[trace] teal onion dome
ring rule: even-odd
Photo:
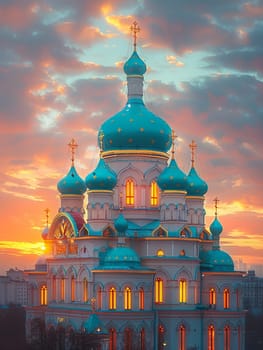
[[[126,75],[143,75],[146,71],[146,65],[143,61],[139,56],[137,52],[138,51],[134,51],[131,56],[126,62],[123,68]]]
[[[203,270],[217,272],[233,272],[234,270],[234,264],[232,259],[230,255],[224,251],[220,250],[209,250],[211,251],[202,252],[200,255],[201,263],[201,267]]]
[[[213,238],[220,235],[223,230],[223,226],[222,225],[216,216],[215,218],[211,224],[210,227],[210,232],[212,233],[213,237]]]
[[[125,233],[128,227],[128,223],[124,216],[122,215],[124,214],[120,214],[115,220],[114,223],[115,229],[116,227],[117,232],[121,233]]]
[[[204,180],[200,178],[196,171],[194,167],[192,167],[187,177],[188,181],[187,190],[187,195],[192,196],[202,196],[206,193],[208,189],[208,185],[207,184]]]
[[[117,182],[117,176],[115,172],[106,164],[103,158],[101,158],[95,170],[89,174],[87,176],[85,181],[86,185],[89,190],[112,190],[115,186]]]
[[[104,268],[109,269],[133,269],[140,268],[140,259],[136,252],[131,248],[126,246],[119,246],[112,248],[109,250],[104,258],[103,265]]]
[[[157,183],[161,190],[166,191],[164,190],[181,191],[186,191],[187,185],[187,176],[181,171],[176,162],[175,159],[172,159],[168,167],[166,167],[157,179]]]
[[[86,186],[84,181],[78,174],[74,166],[75,165],[72,165],[67,175],[58,182],[57,187],[59,192],[63,195],[80,195],[84,194],[86,190]]]

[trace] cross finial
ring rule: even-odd
[[[103,149],[103,145],[104,133],[101,131],[99,135],[99,139],[100,149],[100,157],[102,155]]]
[[[175,133],[173,129],[172,132],[172,159],[176,158],[174,157],[175,151],[175,139],[178,137]]]
[[[191,159],[192,167],[194,167],[195,155],[195,151],[197,147],[197,145],[193,139],[192,142],[189,146],[191,150]]]
[[[49,216],[50,210],[51,209],[47,208],[43,211],[46,213],[46,225],[48,228],[49,222]]]
[[[134,47],[134,51],[136,51],[137,41],[137,33],[141,32],[140,31],[140,27],[139,27],[137,22],[135,21],[134,21],[130,28],[131,31],[133,35],[134,43],[133,42]]]
[[[74,139],[72,137],[72,139],[68,145],[70,147],[71,151],[71,157],[72,165],[74,165],[75,153],[75,151],[78,146],[78,145]]]
[[[213,200],[215,203],[215,215],[217,218],[217,212],[219,199],[217,197]]]

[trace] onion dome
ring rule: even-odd
[[[214,250],[214,249],[209,251],[203,252],[200,255],[201,263],[201,267],[203,270],[217,272],[230,272],[234,271],[234,264],[232,259],[230,255],[224,251],[220,250]]]
[[[40,256],[36,262],[35,266],[35,270],[38,271],[47,271],[47,257],[45,255],[41,255],[43,256]]]
[[[176,162],[175,159],[171,159],[169,166],[164,169],[157,179],[157,183],[161,190],[166,191],[164,190],[177,191],[186,191],[187,185],[187,176],[181,171]]]
[[[187,189],[187,195],[192,196],[202,196],[206,193],[208,189],[208,185],[207,184],[204,180],[200,178],[196,171],[194,167],[192,167],[187,177],[188,182]]]
[[[101,158],[95,170],[89,174],[87,176],[85,181],[88,189],[91,190],[112,190],[115,186],[117,182],[117,176],[115,172],[106,164],[103,158]]]
[[[125,246],[119,246],[112,248],[109,250],[104,258],[103,265],[104,268],[109,269],[133,269],[140,268],[140,259],[137,254],[132,248]]]
[[[114,225],[117,231],[117,232],[121,233],[125,233],[128,227],[128,223],[126,219],[125,218],[122,213],[121,213],[114,222]]]
[[[74,166],[75,165],[72,165],[67,175],[58,182],[57,187],[59,192],[63,195],[80,195],[84,194],[86,190],[86,186],[84,181],[83,180],[78,174]]]
[[[102,322],[96,313],[92,313],[87,320],[85,320],[82,326],[83,331],[88,334],[95,334],[99,335],[100,334],[107,334],[108,332],[105,328]]]
[[[138,51],[134,51],[129,59],[125,63],[123,68],[126,75],[143,75],[146,71],[146,65],[143,61],[139,56],[137,52]]]
[[[217,215],[211,224],[210,227],[210,231],[212,234],[213,238],[220,235],[223,230],[223,226],[222,225],[218,219],[217,217]]]

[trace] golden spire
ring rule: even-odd
[[[136,51],[137,41],[137,33],[141,32],[140,31],[140,27],[139,27],[137,22],[135,21],[134,21],[130,28],[131,31],[133,35],[134,43],[133,42],[134,47],[134,51]]]
[[[99,135],[99,142],[100,146],[99,144],[100,148],[100,158],[102,158],[103,147],[103,143],[104,135],[102,131],[101,131]]]
[[[197,145],[193,139],[192,142],[189,146],[191,150],[191,159],[192,167],[194,167],[195,157],[195,151],[197,147]]]
[[[71,151],[71,156],[72,166],[74,165],[75,153],[75,151],[78,146],[78,145],[73,138],[72,138],[71,142],[67,145],[70,147]]]
[[[173,129],[172,131],[172,159],[175,159],[175,155],[174,157],[175,153],[175,139],[178,137],[175,133]]]
[[[49,216],[50,210],[51,209],[47,208],[43,211],[46,213],[46,227],[50,226],[49,225]]]
[[[217,197],[213,200],[215,203],[215,217],[217,217],[217,212],[219,199]]]

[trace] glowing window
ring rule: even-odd
[[[117,346],[116,348],[117,344],[117,334],[115,329],[113,328],[111,328],[109,332],[110,334],[109,350],[116,350]]]
[[[151,206],[157,206],[158,204],[158,189],[156,181],[152,181],[151,184],[151,196],[150,200]]]
[[[134,184],[133,180],[129,179],[128,181],[127,179],[126,186],[126,204],[129,205],[134,205]]]
[[[71,301],[74,302],[75,300],[75,279],[73,275],[71,278]]]
[[[228,326],[227,325],[224,329],[224,350],[230,350],[230,327]]]
[[[216,305],[216,292],[214,288],[211,288],[209,291],[209,304],[212,305]]]
[[[224,307],[225,309],[229,309],[230,307],[230,294],[229,289],[225,288],[223,293],[223,297]]]
[[[131,289],[128,287],[126,287],[124,291],[124,309],[127,310],[131,310],[132,306],[132,296]]]
[[[45,285],[43,285],[40,290],[40,304],[43,305],[47,305],[47,286]]]
[[[165,255],[164,251],[161,249],[160,248],[157,252],[157,256],[161,257]]]
[[[110,287],[109,296],[109,309],[114,310],[116,309],[116,290],[113,286],[111,289]]]
[[[53,300],[56,300],[56,276],[53,276],[52,281],[52,296]]]
[[[210,325],[208,328],[208,350],[215,350],[215,330],[213,325]]]
[[[187,299],[187,284],[186,280],[183,279],[179,281],[179,302],[182,303],[186,303]]]
[[[139,290],[139,308],[140,310],[144,310],[144,289],[141,287]]]
[[[97,290],[97,308],[100,309],[102,308],[102,290],[100,286]]]
[[[65,279],[66,278],[62,277],[60,287],[60,291],[61,301],[65,301]]]
[[[163,280],[161,278],[157,278],[155,281],[155,302],[158,303],[162,303],[163,301]]]
[[[83,302],[87,302],[88,300],[88,281],[85,277],[83,280]]]
[[[185,350],[185,335],[186,337],[185,326],[183,325],[181,325],[179,331],[179,350]]]

